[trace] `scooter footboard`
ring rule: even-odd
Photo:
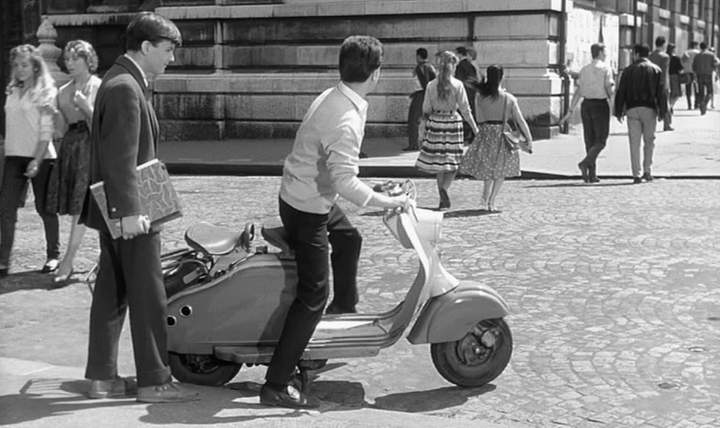
[[[510,313],[509,307],[502,297],[490,287],[474,282],[467,282],[463,281],[458,287],[447,293],[429,300],[424,306],[407,338],[413,344],[450,342],[461,339],[481,321],[487,319],[502,318]]]

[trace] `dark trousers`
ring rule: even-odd
[[[336,204],[328,214],[316,214],[299,211],[280,199],[279,210],[282,223],[288,234],[290,244],[294,251],[297,265],[298,282],[296,298],[290,306],[280,338],[266,374],[267,382],[277,385],[287,384],[315,329],[322,316],[328,298],[329,268],[328,264],[329,246],[332,245],[332,264],[334,284],[333,288],[334,296],[333,303],[341,308],[353,308],[357,301],[356,275],[362,240],[360,235]]]
[[[127,240],[121,239],[113,240],[108,233],[100,232],[100,255],[99,266],[91,308],[87,367],[85,375],[87,379],[102,380],[111,379],[117,376],[117,360],[119,340],[126,313],[129,307],[131,331],[138,385],[140,387],[165,384],[171,380],[167,356],[166,295],[163,283],[160,259],[161,243],[159,233],[153,232]]]
[[[599,154],[605,147],[609,134],[610,112],[608,101],[604,99],[584,99],[581,105],[581,117],[583,125],[584,140],[586,149],[586,157],[580,162],[588,167],[591,178],[596,177],[596,160]]]
[[[419,136],[419,124],[423,114],[422,109],[425,91],[417,91],[410,95],[411,102],[408,113],[408,147],[417,149],[419,146],[419,139],[423,136]]]
[[[688,111],[699,107],[699,100],[697,83],[695,74],[691,72],[687,73],[688,77],[688,83],[685,84],[687,104],[688,106]],[[694,103],[692,103],[692,99],[694,96]]]
[[[13,247],[18,208],[24,206],[27,190],[28,178],[24,175],[28,164],[34,158],[28,157],[7,156],[5,160],[3,171],[2,184],[0,188],[0,266],[9,267],[11,251]],[[36,211],[42,219],[46,243],[46,258],[59,258],[59,223],[57,214],[49,213],[46,207],[46,197],[51,171],[55,160],[46,159],[41,162],[38,169],[38,174],[30,180],[33,189]]]
[[[477,118],[476,112],[476,108],[475,101],[477,92],[470,83],[464,85],[470,108],[473,118]],[[463,119],[463,139],[466,144],[471,142],[474,137],[470,124]]]
[[[702,115],[706,113],[708,103],[713,96],[713,83],[711,74],[697,74],[698,89],[699,107]]]

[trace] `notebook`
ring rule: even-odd
[[[170,179],[166,166],[157,158],[137,166],[139,185],[140,202],[143,209],[143,214],[148,216],[153,227],[180,217],[182,213],[179,199]],[[103,181],[90,185],[90,191],[98,206],[113,240],[122,237],[120,223],[120,218],[110,218],[108,214],[108,204]]]

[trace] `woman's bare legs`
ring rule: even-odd
[[[86,230],[85,226],[78,223],[79,215],[71,215],[72,222],[68,245],[66,252],[57,270],[55,277],[57,281],[65,281],[72,272],[73,268],[73,261],[80,246]]]
[[[450,208],[451,204],[448,192],[448,190],[452,183],[456,175],[456,171],[449,171],[445,172],[437,173],[437,183],[440,196],[440,202],[439,209]]]
[[[500,178],[495,180],[490,180],[492,183],[491,190],[488,198],[486,199],[488,204],[488,211],[495,211],[495,199],[499,192],[501,188],[505,178]]]

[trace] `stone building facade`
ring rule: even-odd
[[[572,71],[588,61],[590,44],[602,39],[611,51],[610,62],[618,69],[628,64],[631,45],[636,41],[650,44],[656,35],[664,35],[682,51],[691,40],[718,40],[718,0],[284,0],[20,0],[21,7],[2,6],[3,22],[39,23],[39,13],[55,27],[58,47],[77,37],[93,42],[99,53],[102,73],[122,50],[122,33],[131,16],[139,10],[154,10],[178,23],[185,41],[168,73],[154,82],[155,102],[166,140],[181,140],[292,137],[313,97],[337,80],[336,64],[339,43],[349,34],[371,34],[384,42],[385,54],[381,84],[369,100],[371,104],[366,136],[404,136],[409,94],[416,88],[411,74],[416,48],[425,47],[432,53],[461,46],[474,47],[478,54],[476,62],[481,70],[494,62],[506,67],[506,87],[519,97],[522,110],[537,137],[547,137],[558,130],[555,124],[567,106],[570,85],[567,70]],[[5,59],[10,45],[24,39],[35,43],[25,27],[4,29],[2,50]],[[7,81],[7,64],[4,60],[2,77]]]

